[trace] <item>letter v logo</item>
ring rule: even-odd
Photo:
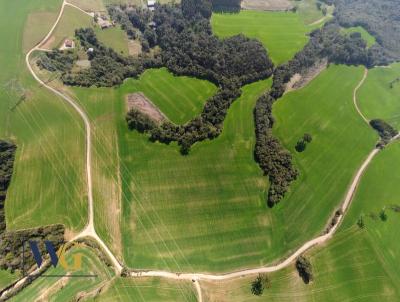
[[[29,241],[29,244],[34,258],[39,268],[41,267],[43,260],[38,245],[36,241]],[[53,245],[51,242],[46,240],[45,243],[46,248],[50,256],[51,262],[54,267],[56,267],[58,263],[58,259],[59,260]]]

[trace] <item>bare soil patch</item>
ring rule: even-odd
[[[298,73],[294,75],[291,79],[286,85],[285,93],[286,92],[287,94],[287,92],[295,90],[300,89],[306,86],[324,70],[326,69],[328,65],[328,61],[327,59],[323,59],[310,68],[308,70],[301,74]]]
[[[167,118],[143,93],[139,92],[139,93],[128,94],[126,97],[127,110],[130,111],[131,109],[135,109],[147,115],[152,119],[157,122],[160,123],[168,119]]]
[[[55,42],[55,38],[56,37],[53,36],[49,37],[41,47],[41,48],[51,50],[53,46],[54,40]]]
[[[290,10],[294,7],[292,3],[288,0],[243,0],[242,3],[242,9],[253,10],[275,11],[285,11]]]
[[[136,56],[137,56],[142,52],[142,48],[141,43],[137,40],[133,40],[129,39],[128,42],[128,51],[129,55]]]

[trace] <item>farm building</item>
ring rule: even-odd
[[[155,8],[156,1],[154,0],[148,0],[148,5],[147,5],[149,9],[153,11]]]
[[[101,27],[99,28],[104,29],[114,26],[113,22],[110,21],[107,17],[103,16],[99,16],[95,19],[97,19],[97,24]]]
[[[65,39],[61,47],[60,46],[60,50],[71,49],[75,48],[75,42],[73,40],[69,39]]]

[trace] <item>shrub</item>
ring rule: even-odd
[[[313,275],[311,262],[304,256],[302,255],[298,257],[296,261],[296,268],[298,272],[300,277],[303,279],[304,283],[308,284],[309,282],[313,280]]]

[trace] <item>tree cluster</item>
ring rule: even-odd
[[[255,280],[251,283],[251,291],[253,295],[260,296],[262,295],[265,289],[270,287],[270,281],[267,275],[265,274],[259,274]]]
[[[311,135],[306,133],[297,143],[295,147],[295,148],[297,152],[302,152],[306,150],[307,144],[311,143],[312,139],[312,137]]]
[[[49,226],[17,231],[7,231],[0,235],[0,268],[9,270],[12,272],[23,269],[23,263],[24,265],[24,269],[28,270],[36,263],[30,250],[29,247],[28,241],[37,241],[39,249],[42,255],[48,254],[44,243],[45,239],[51,241],[56,251],[64,242],[64,235],[65,229],[63,225],[51,225]]]
[[[89,87],[92,86],[105,87],[109,87],[121,84],[126,78],[139,76],[144,70],[161,66],[161,58],[156,56],[155,57],[143,55],[138,58],[130,56],[126,57],[103,45],[97,38],[92,28],[83,28],[75,31],[75,35],[84,49],[88,52],[88,56],[91,63],[90,68],[71,73],[71,68],[62,68],[65,66],[60,63],[70,56],[69,52],[61,52],[58,50],[54,50],[45,54],[46,60],[51,62],[51,64],[45,64],[39,63],[39,66],[53,72],[55,68],[62,73],[62,79],[65,85]]]
[[[128,113],[126,117],[126,120],[128,124],[129,129],[131,130],[135,129],[142,133],[150,130],[154,129],[157,125],[149,116],[136,109],[131,109]]]
[[[7,190],[9,186],[13,172],[13,168],[14,160],[15,156],[16,146],[12,143],[0,140],[0,234],[5,232],[6,228],[5,211],[4,206],[5,208],[5,202],[6,198]]]
[[[389,142],[390,140],[398,134],[398,131],[395,129],[390,125],[383,120],[379,119],[374,119],[370,121],[370,124],[373,129],[374,128],[385,143]]]
[[[308,284],[309,282],[313,280],[313,275],[311,262],[304,256],[302,255],[297,258],[296,263],[295,265],[300,277],[303,279],[304,283]]]
[[[241,9],[241,0],[212,0],[212,10],[215,12],[222,12],[239,13]]]
[[[77,59],[77,55],[71,50],[63,51],[56,49],[51,52],[46,52],[39,57],[37,63],[40,68],[45,69],[51,72],[59,71],[62,72],[67,72],[71,70],[74,64]]]
[[[293,167],[291,154],[281,145],[278,139],[273,136],[272,129],[274,122],[272,114],[272,106],[275,100],[270,93],[264,95],[258,99],[254,111],[256,142],[254,153],[256,160],[260,167],[269,178],[270,186],[267,198],[267,202],[268,206],[272,207],[278,203],[283,198],[289,187],[292,181],[296,180],[299,172]]]

